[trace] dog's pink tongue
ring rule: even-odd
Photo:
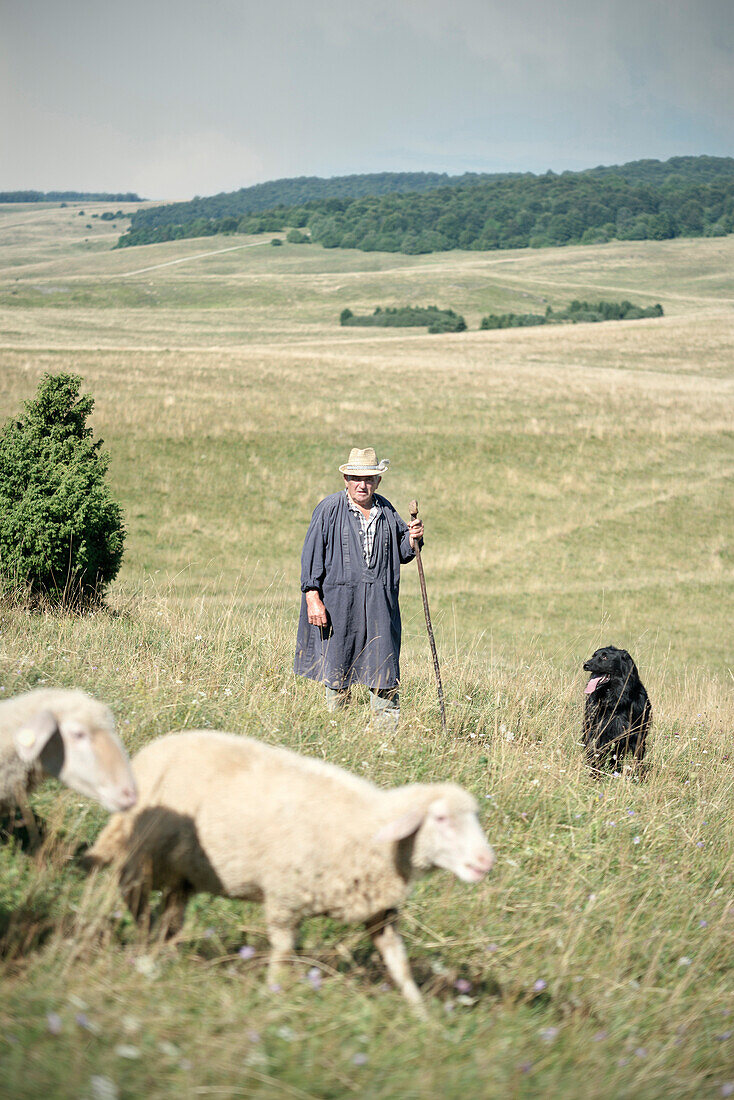
[[[585,688],[585,694],[592,694],[600,684],[605,682],[610,678],[605,675],[600,675],[602,676],[593,677],[589,680]]]

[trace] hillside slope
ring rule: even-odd
[[[734,230],[734,158],[676,157],[664,163],[649,160],[573,173],[536,175],[443,177],[429,174],[343,177],[332,180],[306,179],[280,181],[188,203],[160,206],[135,213],[128,232],[120,238],[119,247],[226,233],[274,232],[290,227],[309,227],[310,239],[325,246],[415,254],[449,250],[539,247],[577,243],[726,235]]]

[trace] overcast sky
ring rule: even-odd
[[[136,191],[147,198],[186,199],[280,177],[413,170],[462,171],[560,170],[685,154],[734,155],[734,3],[730,0],[199,0],[0,0],[1,189]]]

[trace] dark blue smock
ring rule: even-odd
[[[390,689],[398,684],[401,625],[398,597],[399,591],[400,565],[413,560],[407,525],[386,498],[375,493],[373,500],[382,508],[376,523],[371,564],[365,565],[359,519],[349,508],[346,491],[327,496],[314,510],[302,552],[301,590],[302,595],[294,671],[338,690],[359,682],[373,688]],[[305,593],[309,589],[317,589],[326,607],[328,622],[324,628],[309,624]]]

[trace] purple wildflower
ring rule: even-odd
[[[307,979],[314,990],[319,990],[322,985],[322,974],[318,967],[313,967],[308,970]]]
[[[354,1055],[352,1061],[355,1066],[362,1066],[366,1064],[368,1060],[367,1054],[363,1052],[359,1052]]]
[[[254,957],[255,953],[255,948],[249,945],[243,945],[238,951],[238,956],[244,960],[248,960]]]
[[[534,982],[533,988],[534,992],[540,992],[544,991],[547,987],[546,981],[542,979],[539,979]]]
[[[54,1012],[47,1013],[47,1030],[53,1035],[57,1035],[61,1033],[63,1027],[61,1018],[58,1014]]]
[[[454,987],[459,993],[468,994],[472,988],[472,984],[469,980],[459,978],[454,983]]]

